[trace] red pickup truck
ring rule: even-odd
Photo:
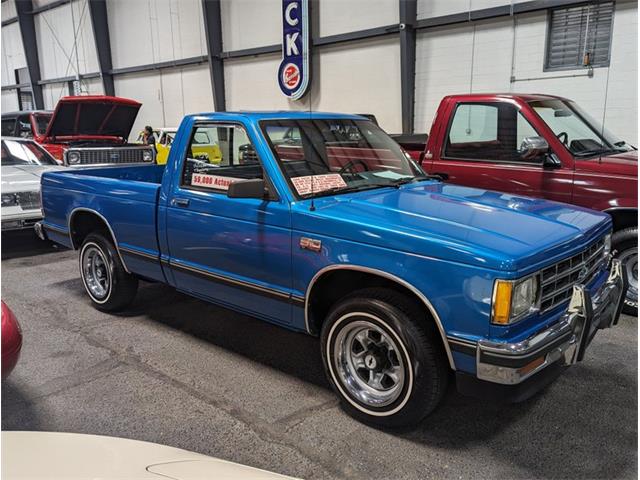
[[[395,139],[429,174],[436,174],[451,183],[555,200],[607,212],[612,216],[614,228],[613,243],[614,254],[622,260],[627,275],[629,288],[625,302],[625,312],[637,315],[638,296],[637,265],[638,188],[637,181],[637,149],[612,135],[571,100],[555,96],[535,94],[469,94],[447,96],[440,103],[429,135],[396,135]]]
[[[154,147],[126,143],[142,103],[125,98],[99,95],[86,96],[67,96],[59,100],[54,111],[39,111],[8,113],[2,115],[2,136],[16,136],[32,138],[50,153],[59,163],[71,166],[140,163],[152,163],[156,160]]]

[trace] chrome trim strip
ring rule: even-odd
[[[408,289],[417,296],[425,305],[433,317],[439,330],[451,369],[455,370],[455,364],[445,331],[440,318],[433,306],[426,296],[415,287],[406,281],[396,276],[383,271],[367,267],[349,264],[333,264],[325,267],[321,269],[314,275],[306,289],[305,298],[305,328],[309,334],[313,334],[310,328],[309,321],[309,304],[310,294],[315,283],[322,275],[330,271],[337,270],[351,270],[374,274],[395,282],[403,286]]]
[[[95,210],[89,208],[83,207],[77,207],[70,212],[68,219],[68,233],[71,245],[73,250],[77,249],[73,241],[71,225],[74,215],[78,212],[83,211],[95,214],[97,216],[106,224],[112,237],[113,242],[121,262],[124,268],[127,273],[131,274],[120,252],[120,249],[115,235],[108,220],[101,214]]]
[[[285,293],[279,290],[270,288],[222,275],[213,273],[206,270],[191,266],[179,261],[173,259],[169,262],[169,266],[188,271],[190,273],[195,273],[225,283],[258,291],[262,293],[291,301],[293,296],[289,293]]]
[[[51,225],[41,222],[41,228],[43,228],[58,233],[65,235],[69,235],[69,231],[62,228]]]
[[[120,248],[119,246],[120,251],[131,255],[143,257],[143,258],[155,261],[159,261],[159,254],[157,255],[153,255],[146,252],[141,251],[121,246]]]

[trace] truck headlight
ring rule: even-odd
[[[1,197],[1,206],[4,207],[20,205],[19,204],[18,196],[14,194],[2,194]]]
[[[142,157],[144,162],[150,162],[153,160],[153,156],[151,151],[149,150],[145,150],[144,152],[143,150]]]
[[[80,164],[80,160],[81,160],[79,152],[68,152],[67,155],[67,161],[69,165],[75,165]]]
[[[604,239],[604,244],[603,255],[606,259],[610,254],[612,245],[611,240],[611,235],[610,233],[606,235]]]
[[[503,325],[509,324],[519,320],[532,313],[538,308],[539,298],[539,275],[533,275],[522,279],[514,281],[510,280],[496,280],[494,287],[491,323]]]

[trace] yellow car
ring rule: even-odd
[[[212,164],[219,164],[222,159],[222,153],[217,143],[211,140],[206,132],[198,131],[194,139],[192,149],[192,154],[194,158],[205,161]],[[156,148],[157,153],[156,158],[157,164],[161,165],[166,164],[171,146],[178,128],[162,128],[154,132],[157,139]]]

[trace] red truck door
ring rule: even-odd
[[[528,112],[511,99],[479,100],[466,99],[462,101],[452,101],[440,120],[447,123],[429,141],[423,167],[431,173],[442,174],[448,182],[469,186],[567,202],[571,202],[573,174],[573,168],[566,168],[550,150],[550,155],[528,155],[523,146],[526,139],[540,141],[541,134],[533,127],[537,119],[529,117]]]

